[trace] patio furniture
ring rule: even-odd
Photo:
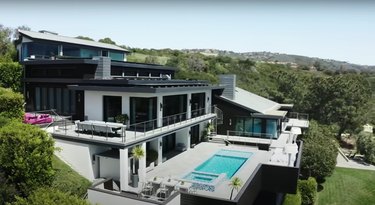
[[[177,184],[176,185],[176,189],[180,191],[187,192],[189,192],[189,190],[192,186],[192,183],[181,181]]]
[[[126,125],[124,125],[120,123],[113,123],[101,121],[88,120],[90,121],[86,121],[78,122],[77,123],[78,130],[88,131],[92,133],[93,135],[93,132],[105,133],[108,138],[108,133],[117,134],[117,131],[121,130],[122,131],[120,135],[123,136],[125,136],[125,131]]]

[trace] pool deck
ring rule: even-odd
[[[237,177],[241,178],[242,182],[245,183],[259,164],[268,162],[273,152],[259,150],[255,147],[248,146],[234,145],[225,146],[225,144],[211,143],[207,142],[203,142],[194,147],[194,148],[184,152],[160,165],[154,168],[154,169],[147,173],[147,179],[151,179],[155,177],[163,177],[166,179],[170,178],[175,179],[181,179],[195,168],[215,154],[218,151],[222,149],[240,151],[252,152],[253,154],[242,166],[235,174],[233,177],[237,176]],[[199,190],[197,190],[197,194],[199,194],[221,198],[229,199],[230,195],[231,189],[228,185],[230,180],[225,179],[225,180],[217,184],[214,192]],[[235,190],[233,198],[238,194]]]

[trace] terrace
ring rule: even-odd
[[[51,125],[45,129],[56,138],[68,139],[76,141],[84,141],[93,143],[97,143],[121,146],[131,146],[143,141],[147,141],[159,136],[169,134],[184,128],[215,118],[217,108],[213,106],[213,107],[206,109],[193,110],[192,113],[201,113],[198,115],[192,115],[189,119],[186,112],[170,116],[134,124],[128,126],[118,123],[111,123],[100,121],[75,121],[74,124],[69,119],[63,120],[58,123],[51,124]],[[163,125],[157,128],[158,121]]]
[[[274,154],[273,150],[268,151],[260,150],[256,147],[236,145],[231,145],[227,146],[223,144],[204,142],[194,147],[195,148],[184,152],[160,165],[147,173],[146,182],[137,189],[132,189],[126,192],[117,190],[110,186],[106,186],[105,183],[112,183],[107,181],[94,186],[89,189],[89,198],[94,200],[97,203],[102,203],[116,195],[118,203],[139,204],[201,204],[202,200],[207,200],[213,203],[220,201],[224,204],[238,204],[245,197],[251,197],[250,201],[254,201],[256,197],[261,190],[273,189],[276,187],[275,191],[291,193],[295,192],[296,183],[298,178],[300,155],[298,154],[292,166],[275,165],[269,162]],[[251,153],[251,155],[235,172],[233,176],[239,177],[244,183],[239,192],[235,192],[231,201],[230,198],[231,188],[228,184],[231,178],[224,177],[212,183],[196,181],[186,177],[207,161],[214,155],[223,152],[236,152]],[[302,148],[302,144],[298,143],[299,153]],[[215,189],[207,188],[208,185],[212,185]],[[195,183],[202,184],[196,187]],[[277,186],[271,186],[272,183]]]

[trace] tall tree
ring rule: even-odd
[[[317,77],[312,80],[309,89],[309,93],[306,97],[305,105],[313,118],[324,124],[336,124],[340,127],[336,137],[340,137],[343,132],[348,131],[352,132],[366,122],[363,116],[366,108],[365,106],[370,99],[371,92],[370,91],[368,82],[361,76],[356,74],[346,74],[344,75],[338,75],[327,77]]]
[[[3,61],[8,62],[13,60],[14,59],[15,59],[16,54],[16,50],[14,45],[12,43],[11,38],[13,33],[13,29],[4,26],[0,24],[0,62]]]

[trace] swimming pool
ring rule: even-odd
[[[215,190],[215,186],[226,178],[226,179],[230,179],[254,153],[249,152],[230,150],[220,150],[204,162],[198,166],[192,171],[183,177],[184,180],[192,182],[194,187],[201,190],[211,191],[211,192]]]
[[[216,154],[197,167],[196,166],[195,171],[218,174],[225,173],[227,178],[230,179],[241,167],[247,160],[250,157],[240,157],[236,155],[235,156],[231,156],[228,154],[233,154],[233,152],[228,152],[226,149],[225,153],[221,152],[216,153]],[[236,150],[235,154],[238,154]],[[250,154],[246,156],[251,156],[251,154]]]

